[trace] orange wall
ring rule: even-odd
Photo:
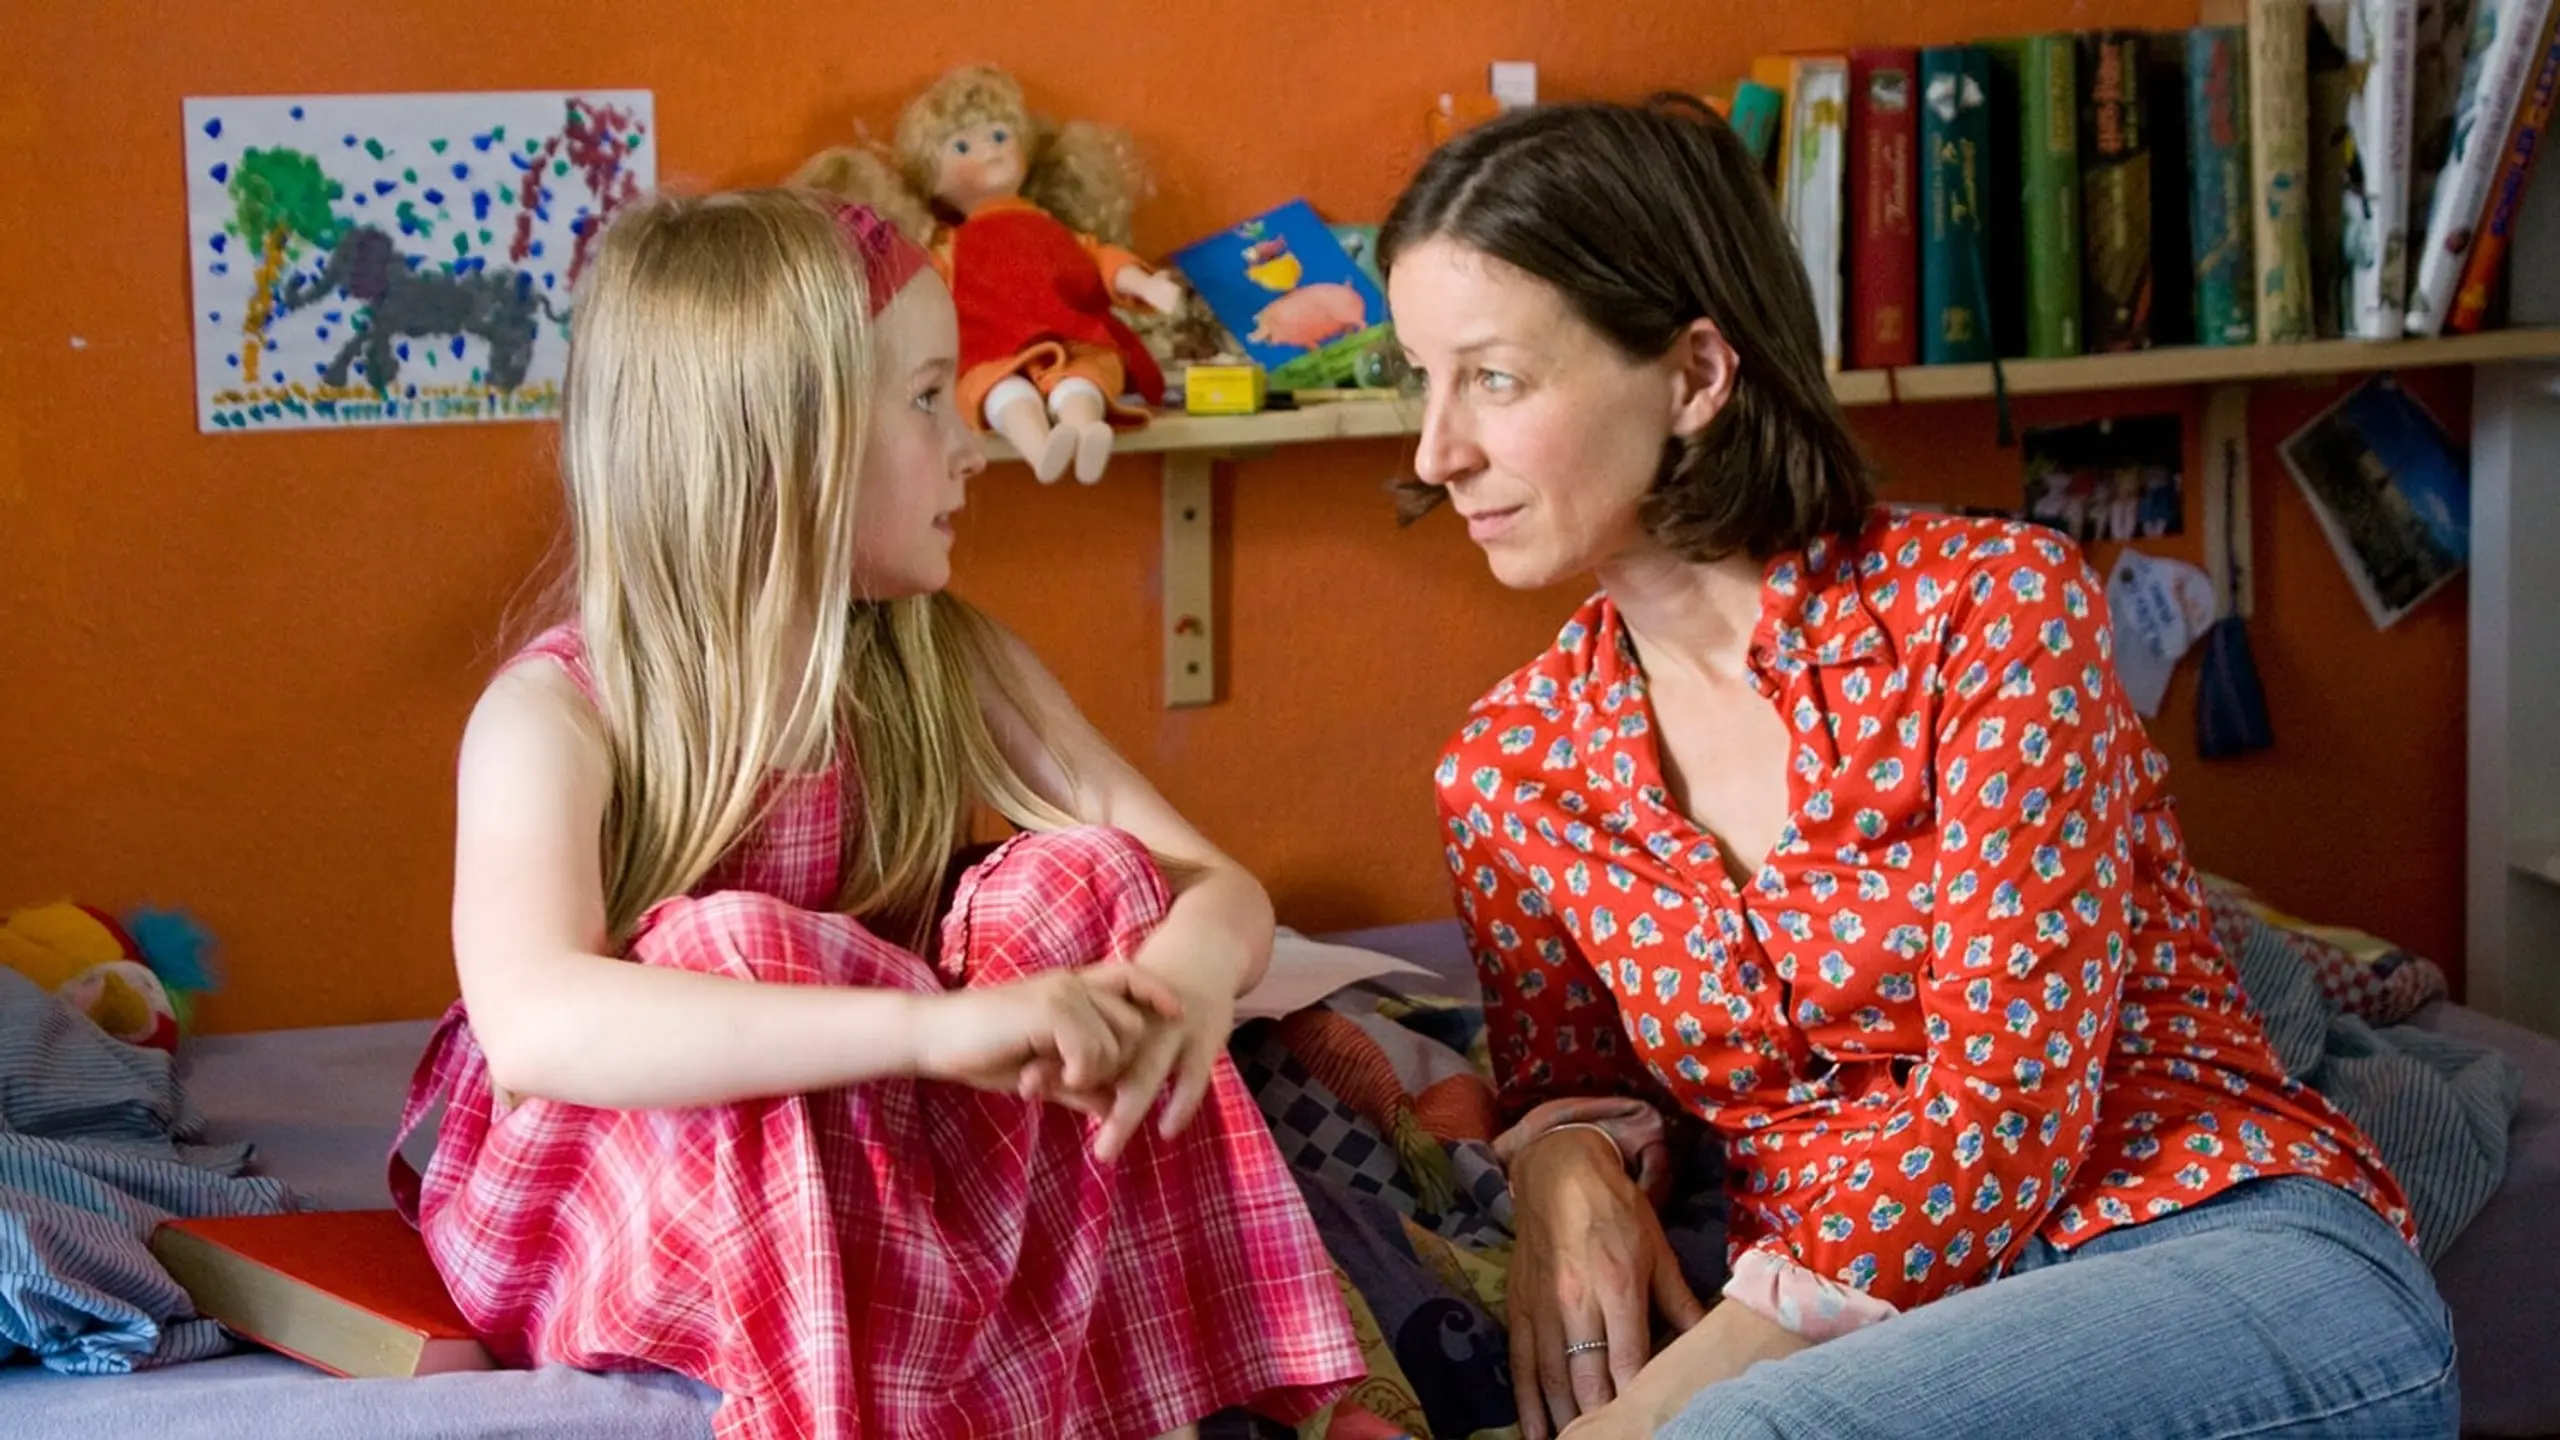
[[[1014,67],[1041,106],[1131,126],[1162,175],[1139,239],[1159,251],[1297,193],[1337,218],[1377,218],[1417,159],[1426,97],[1475,83],[1490,58],[1535,58],[1551,98],[1713,84],[1761,50],[2088,25],[2192,24],[2193,1],[1765,4],[1734,0],[1575,8],[1524,0],[1313,0],[1282,7],[1094,3],[732,6],[708,0],[636,0],[615,8],[523,0],[486,30],[450,6],[385,5],[334,17],[268,0],[199,7],[130,0],[36,0],[15,10],[0,109],[0,280],[9,295],[0,354],[0,904],[58,896],[191,906],[226,941],[230,986],[204,1009],[210,1029],[421,1016],[453,994],[445,938],[451,761],[461,722],[499,644],[501,615],[558,527],[547,431],[527,425],[205,437],[193,425],[178,106],[185,95],[634,86],[656,91],[662,178],[701,186],[770,180],[860,119],[885,127],[900,100],[947,66],[981,57]],[[1182,806],[1270,881],[1286,920],[1308,928],[1421,919],[1444,911],[1426,777],[1433,751],[1475,692],[1544,643],[1572,596],[1502,593],[1452,526],[1395,532],[1377,492],[1402,453],[1377,444],[1297,450],[1242,465],[1220,484],[1226,702],[1174,713],[1156,703],[1154,465],[1127,461],[1099,489],[1041,488],[1010,467],[978,485],[960,549],[961,586],[1026,632],[1111,736]],[[2241,764],[2194,764],[2186,718],[2164,724],[2199,855],[2304,911],[2384,929],[2448,961],[2458,959],[2463,600],[2446,595],[2386,636],[2372,633],[2267,446],[2321,397],[2269,390],[2257,438],[2261,615],[2254,629],[2282,747]],[[1972,405],[1858,415],[1901,495],[2012,502],[2017,461],[1992,445],[1988,409]],[[2029,419],[2093,413],[2086,400],[2025,407]],[[2459,384],[2429,391],[2462,423]],[[2193,407],[2177,392],[2124,403]]]

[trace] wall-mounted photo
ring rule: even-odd
[[[2083,544],[2102,540],[2121,541],[2183,533],[2183,435],[2178,415],[2155,415],[2028,429],[2023,440],[2026,517],[2064,532]]]

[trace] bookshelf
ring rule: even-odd
[[[2261,346],[2173,347],[2060,359],[2004,361],[2006,387],[2011,396],[2089,393],[2164,387],[2316,378],[2374,371],[2560,359],[2560,326],[2492,331],[2455,337],[2382,341],[2332,340]],[[1285,445],[1406,437],[1419,433],[1420,401],[1400,397],[1338,401],[1244,417],[1163,416],[1146,428],[1121,437],[1115,454],[1207,452],[1219,459]],[[1992,366],[1971,364],[1836,373],[1833,392],[1845,408],[1982,399],[1993,395]],[[1018,459],[1001,440],[990,440],[991,460]]]
[[[1216,700],[1213,525],[1215,464],[1284,446],[1407,438],[1419,433],[1423,407],[1416,398],[1389,394],[1242,417],[1161,416],[1146,428],[1120,436],[1115,455],[1162,455],[1164,600],[1160,623],[1167,707],[1200,706]],[[2387,341],[2332,340],[2255,346],[2175,347],[2059,359],[2003,361],[2003,380],[2011,396],[2052,395],[2206,385],[2218,390],[2208,421],[2208,446],[2220,427],[2246,426],[2246,387],[2259,383],[2397,369],[2560,362],[2560,323],[2449,337]],[[1835,397],[1848,408],[1979,400],[1994,394],[1992,366],[1977,364],[1844,372],[1831,377]],[[2217,487],[2231,481],[2209,466],[2207,514],[2221,513]],[[989,439],[989,459],[1001,463],[1020,458],[1000,440]],[[2241,611],[2251,608],[2244,586]]]
[[[2062,359],[2004,361],[2006,385],[2011,395],[2084,393],[2187,385],[2244,383],[2317,378],[2378,371],[2560,358],[2560,327],[2534,327],[2447,337],[2385,341],[2327,340],[2285,344],[2214,347],[2172,347]],[[1912,402],[1984,398],[1993,394],[1990,365],[1914,367],[1891,372],[1889,398]],[[1873,403],[1852,396],[1835,383],[1845,404]],[[1865,382],[1866,375],[1843,375],[1841,382]]]
[[[1120,435],[1113,454],[1206,452],[1222,458],[1284,445],[1409,436],[1418,433],[1421,414],[1420,401],[1397,398],[1329,402],[1293,411],[1273,411],[1242,417],[1199,417],[1176,413],[1162,414],[1145,428]],[[987,446],[991,460],[1000,462],[1019,459],[1008,444],[990,435]]]

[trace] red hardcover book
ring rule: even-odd
[[[1919,245],[1916,218],[1918,171],[1918,52],[1907,48],[1865,48],[1849,51],[1851,111],[1849,127],[1849,257],[1852,321],[1847,368],[1863,370],[1919,364]]]
[[[372,1210],[177,1220],[165,1223],[152,1235],[152,1251],[194,1302],[197,1312],[241,1336],[342,1376],[403,1376],[495,1368],[495,1363],[454,1305],[417,1232],[393,1210]]]

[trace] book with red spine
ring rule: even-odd
[[[1917,49],[1908,48],[1862,48],[1849,51],[1850,96],[1849,258],[1852,313],[1848,363],[1851,369],[1867,370],[1917,365],[1920,358],[1918,312],[1919,298]]]

